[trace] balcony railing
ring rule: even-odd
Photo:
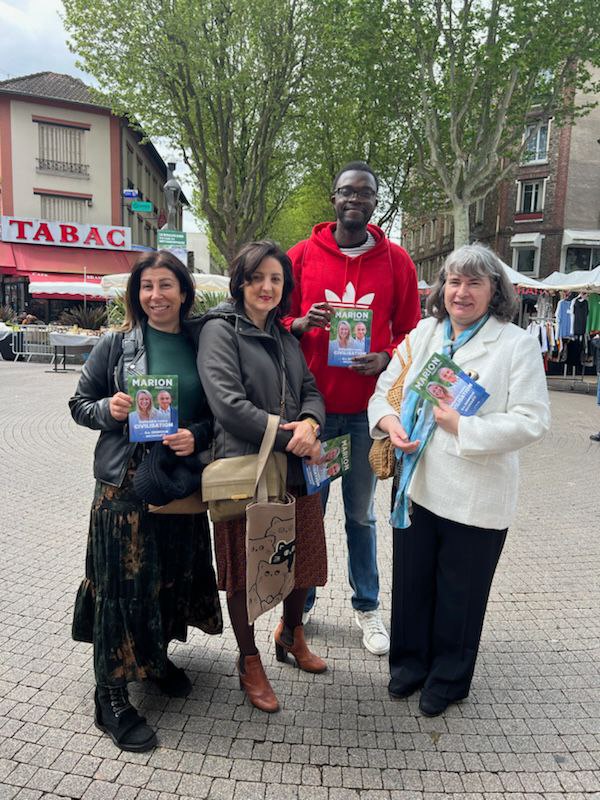
[[[89,177],[89,165],[85,164],[71,162],[59,161],[51,159],[41,158],[37,158],[37,166],[38,170],[61,173],[64,173],[86,177]]]

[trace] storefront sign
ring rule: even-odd
[[[131,231],[129,227],[56,222],[37,219],[30,219],[12,216],[2,216],[0,238],[4,241],[9,242],[95,249],[122,250],[131,250]]]

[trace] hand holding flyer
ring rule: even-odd
[[[317,491],[327,482],[335,479],[347,473],[351,467],[350,436],[346,434],[326,441],[321,444],[322,463],[310,465],[303,461],[303,468],[309,496]]]
[[[443,354],[435,353],[429,360],[409,387],[423,398],[438,406],[442,400],[464,417],[474,415],[485,402],[489,396],[485,389],[466,373],[453,361]]]
[[[370,352],[371,329],[373,312],[369,309],[359,308],[335,307],[331,318],[327,365],[339,367],[348,367],[352,365],[352,359]]]

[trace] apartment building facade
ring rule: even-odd
[[[0,216],[2,220],[0,239],[0,304],[8,303],[17,311],[29,307],[32,302],[27,290],[31,275],[69,274],[74,279],[128,271],[141,250],[156,247],[157,231],[166,221],[162,188],[167,178],[167,166],[151,142],[142,143],[142,134],[131,128],[126,119],[115,116],[81,80],[68,75],[44,72],[0,82]],[[131,204],[135,201],[151,202],[151,210],[135,211]],[[125,197],[125,190],[137,191],[136,198]],[[66,300],[48,295],[45,300]]]
[[[491,246],[505,262],[524,275],[536,278],[543,278],[555,271],[565,272],[592,269],[600,263],[600,105],[586,115],[575,119],[574,124],[559,127],[551,117],[543,116],[532,109],[524,131],[525,146],[523,156],[510,178],[470,208],[471,238]],[[419,277],[432,283],[446,255],[453,249],[453,225],[451,214],[443,212],[419,218],[407,217],[403,230],[403,243],[417,264]],[[582,104],[585,98],[578,96],[575,103]],[[587,96],[584,101],[600,99]]]

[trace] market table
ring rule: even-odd
[[[54,347],[54,363],[53,370],[48,371],[58,372],[57,364],[59,355],[58,354],[59,348],[62,348],[62,371],[73,371],[66,368],[66,353],[67,349],[92,349],[101,337],[87,334],[78,334],[59,332],[49,332],[50,344]]]

